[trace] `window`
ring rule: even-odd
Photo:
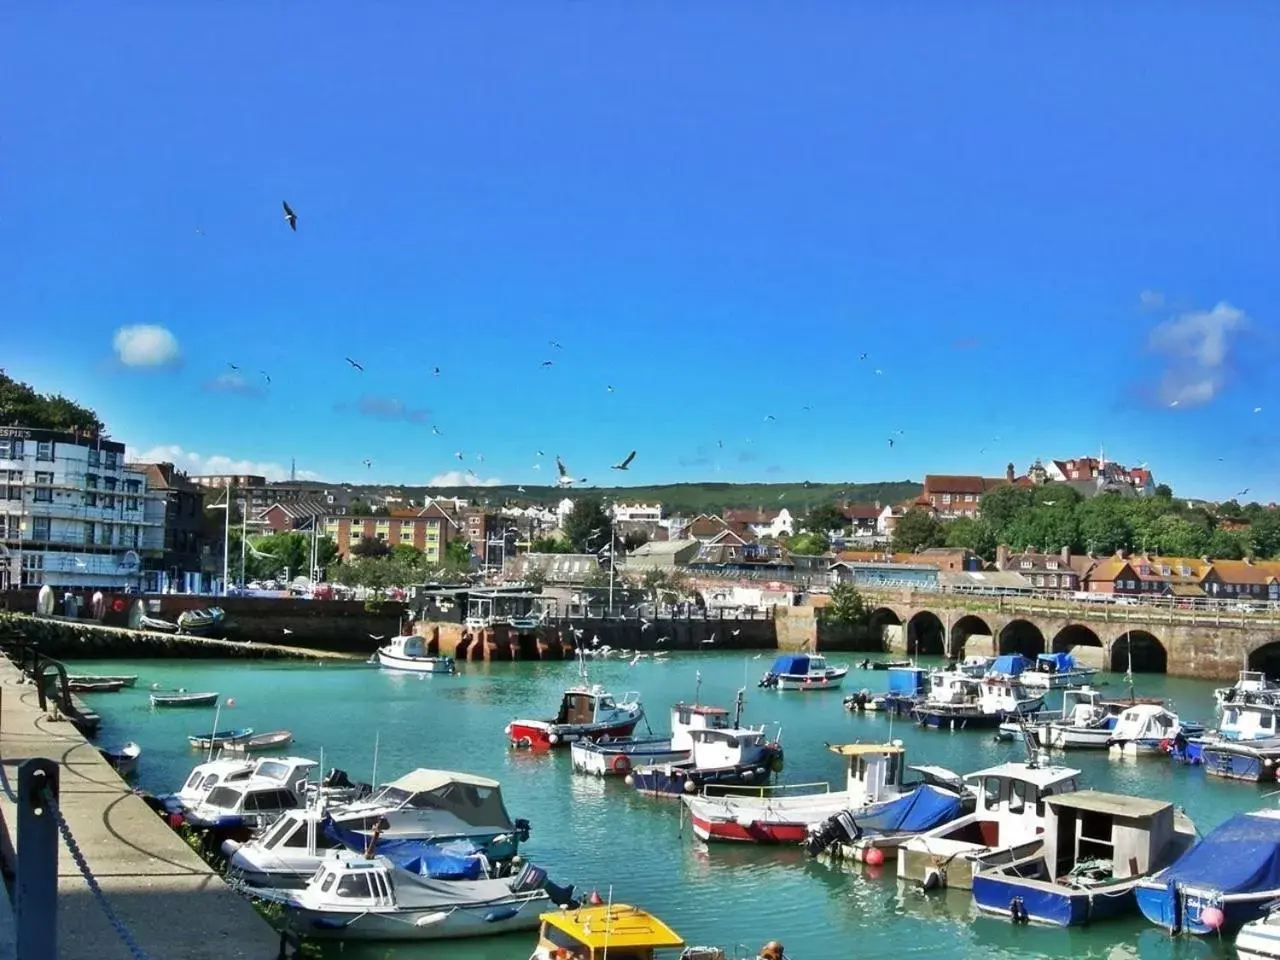
[[[88,452],[88,465],[94,467],[100,466],[101,460],[100,451],[96,449],[90,449]]]
[[[53,492],[51,488],[53,481],[53,474],[48,472],[36,472],[34,475],[34,481],[37,486],[33,491],[33,500],[37,502],[51,502]]]
[[[105,469],[110,470],[114,470],[118,468],[118,453],[108,451],[104,455],[104,459],[103,461]]]
[[[323,882],[321,886],[321,893],[327,893],[332,888],[337,875],[330,873]]]
[[[93,545],[95,532],[95,523],[88,521],[83,524],[83,543]]]
[[[983,788],[984,806],[988,809],[993,809],[998,805],[1002,794],[1002,780],[998,777],[991,776],[984,779],[983,784]]]
[[[0,459],[23,459],[23,441],[18,439],[2,438],[0,441]]]
[[[1059,586],[1059,578],[1055,575],[1051,575],[1048,579],[1048,585],[1055,588]]]
[[[1163,576],[1170,576],[1171,568],[1167,565],[1161,565],[1161,572]]]
[[[964,497],[966,503],[973,503],[976,497],[972,494],[965,494],[965,499]]]
[[[343,877],[339,882],[336,892],[337,896],[356,898],[367,898],[371,896],[370,889],[365,876],[358,874],[353,874]]]
[[[39,541],[48,541],[50,536],[50,518],[46,517],[32,517],[32,539]]]
[[[38,441],[37,446],[36,459],[39,461],[53,461],[53,446],[52,442],[46,441]]]
[[[1019,566],[1023,569],[1032,569],[1033,565],[1033,562],[1029,560],[1022,560]]]
[[[1008,805],[1009,812],[1015,814],[1022,813],[1025,808],[1027,789],[1027,784],[1023,781],[1013,780],[1010,785],[1010,793]]]
[[[947,493],[941,494],[941,501],[943,505],[949,505],[952,499],[951,494]]]
[[[1058,569],[1058,561],[1050,559],[1046,563],[1046,567],[1048,570],[1055,571]]]

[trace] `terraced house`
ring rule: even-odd
[[[443,562],[448,543],[462,534],[459,522],[439,505],[432,503],[421,509],[394,509],[381,516],[331,516],[323,518],[321,530],[336,543],[339,554],[346,558],[355,546],[365,539],[383,542],[388,546],[409,545],[424,554],[427,560],[434,563]]]
[[[1093,593],[1125,594],[1137,596],[1182,598],[1187,600],[1208,599],[1260,602],[1280,602],[1280,561],[1214,560],[1206,557],[1194,558],[1135,555],[1127,557],[1112,557],[1097,561],[1082,578],[1083,589]]]

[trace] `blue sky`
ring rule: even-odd
[[[1097,452],[1149,465],[1186,495],[1280,497],[1280,390],[1270,372],[1280,300],[1280,74],[1274,69],[1280,26],[1271,3],[1094,5],[1055,4],[542,0],[438,3],[10,4],[0,14],[0,125],[0,362],[11,374],[92,404],[135,451],[167,452],[188,468],[290,464],[327,479],[423,483],[450,470],[527,484],[548,478],[557,452],[579,477],[615,481],[607,465],[638,448],[629,480],[887,480],[941,473],[1003,473],[1004,463]],[[296,235],[281,217],[285,198],[300,216]]]

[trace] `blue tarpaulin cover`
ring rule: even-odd
[[[1039,663],[1048,664],[1052,665],[1056,672],[1065,672],[1074,668],[1075,664],[1073,657],[1069,653],[1061,652],[1059,653],[1047,653],[1039,654],[1037,658]]]
[[[420,876],[443,880],[476,880],[484,877],[484,863],[476,846],[468,841],[451,841],[444,843],[422,839],[391,839],[379,838],[374,852],[387,858],[399,868]],[[325,835],[351,850],[364,851],[368,838],[361,833],[341,828],[327,816],[323,822]]]
[[[888,692],[901,695],[914,695],[920,692],[923,686],[923,679],[926,673],[923,668],[911,667],[891,667],[888,671]]]
[[[1018,676],[1028,667],[1028,661],[1020,654],[1010,654],[997,657],[988,668],[987,673],[1011,676]]]
[[[808,675],[810,662],[808,655],[781,655],[776,658],[770,671],[773,675]]]
[[[854,815],[854,819],[864,833],[871,834],[924,831],[954,819],[961,811],[961,801],[958,795],[930,785],[921,785],[910,793],[889,803],[870,815]]]
[[[1168,882],[1209,888],[1223,893],[1244,893],[1280,889],[1280,818],[1241,813],[1229,819],[1212,831],[1176,862],[1161,879]]]

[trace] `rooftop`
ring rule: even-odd
[[[561,931],[592,950],[610,947],[619,948],[676,948],[684,946],[684,940],[659,919],[643,910],[627,904],[616,903],[611,905],[591,906],[545,913],[539,916],[542,922]]]
[[[827,745],[830,751],[844,757],[859,757],[869,755],[888,755],[905,753],[905,748],[899,741],[888,744],[860,743],[848,744],[837,744]]]
[[[1136,818],[1145,818],[1153,816],[1172,806],[1168,802],[1139,797],[1114,794],[1091,790],[1085,790],[1047,798],[1047,803],[1055,808],[1062,807],[1103,814]]]

